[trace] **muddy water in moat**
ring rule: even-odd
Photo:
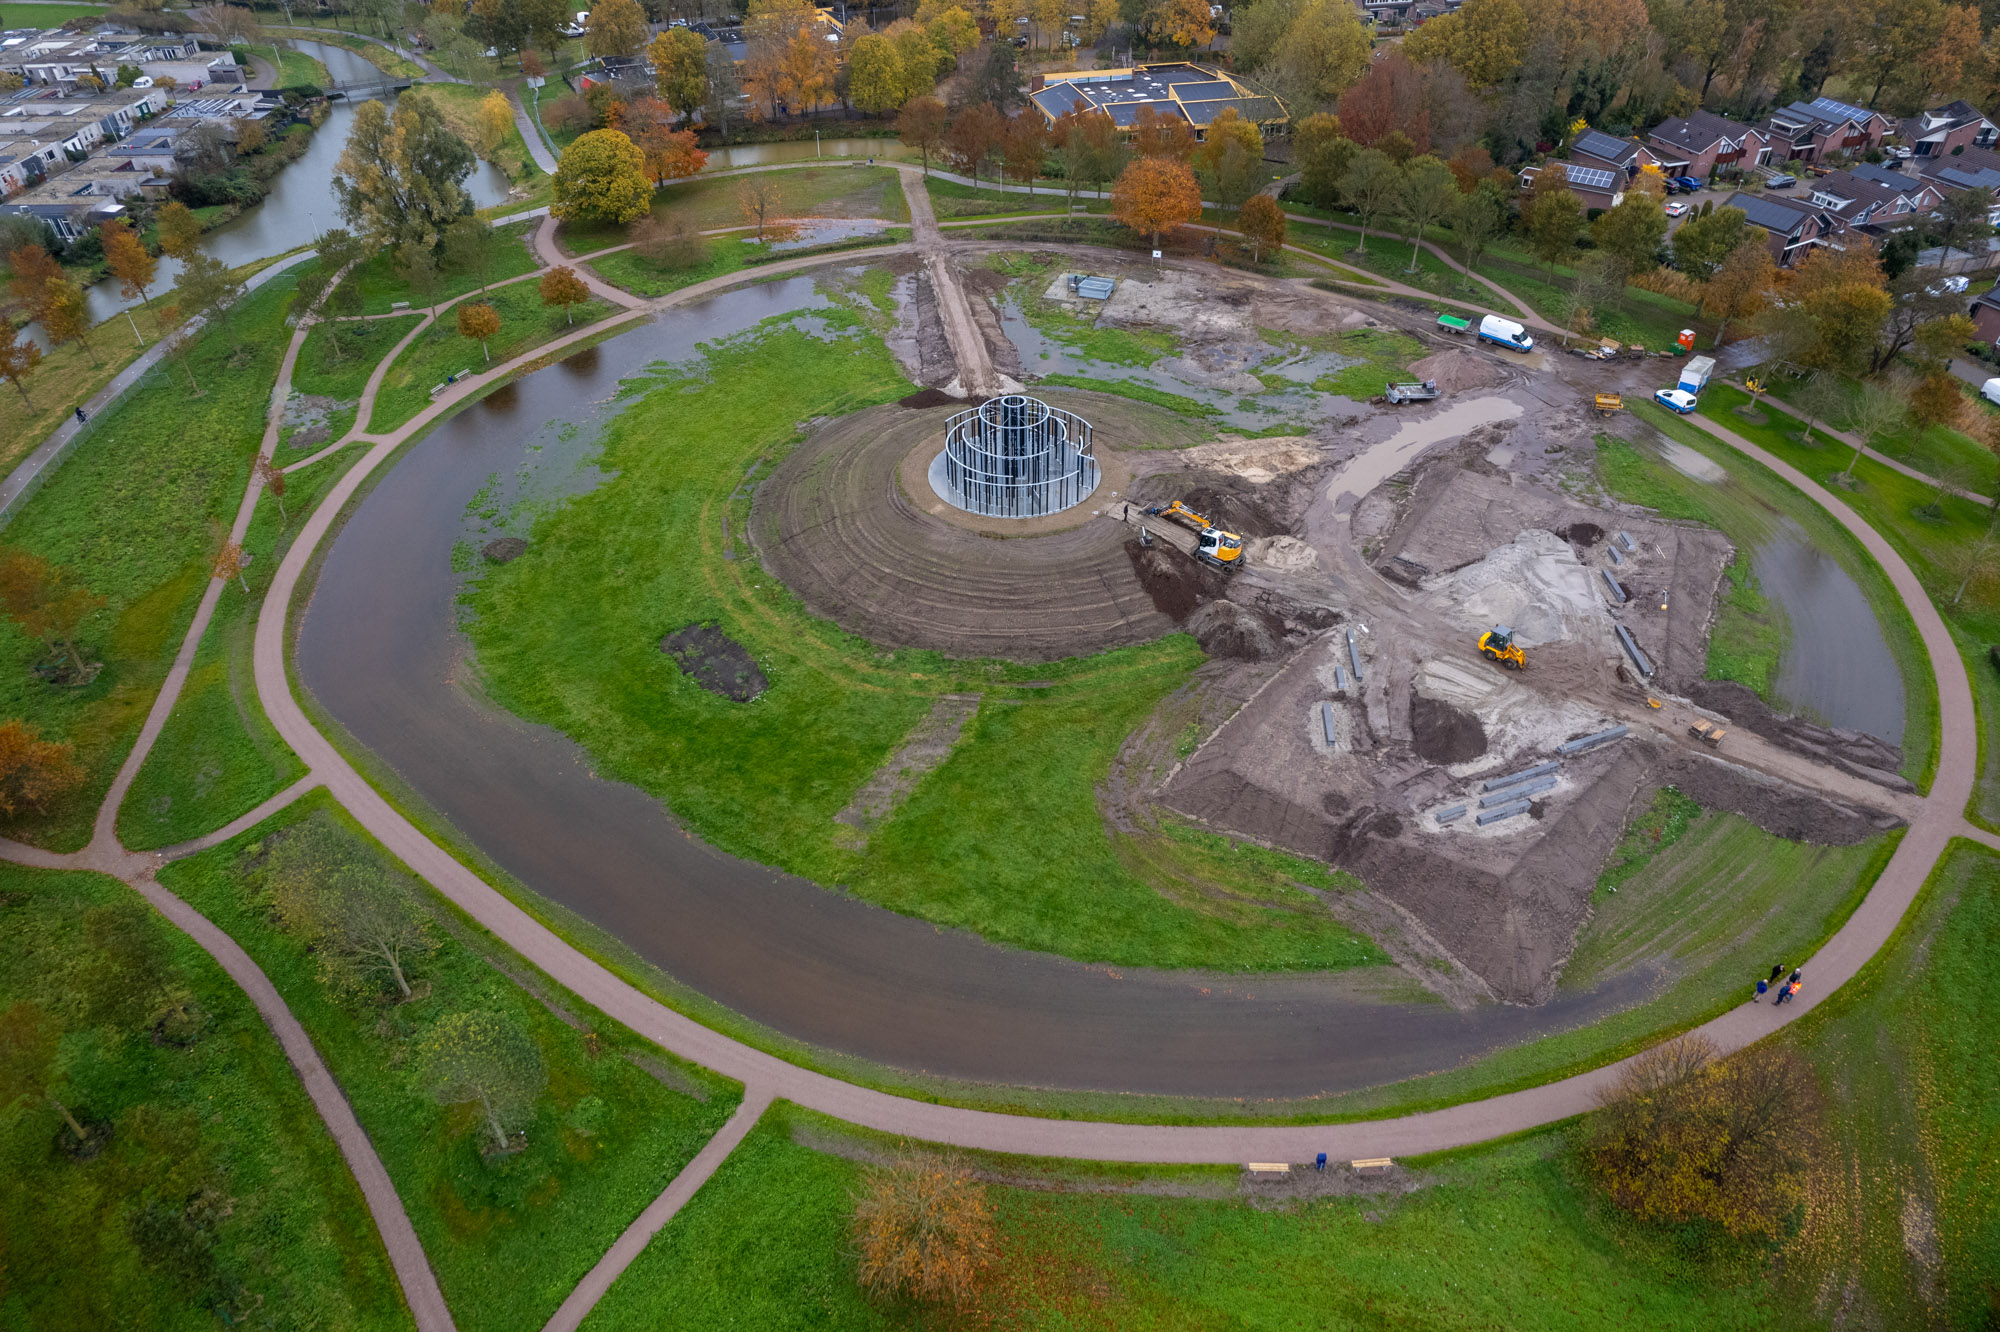
[[[1751,552],[1751,565],[1761,591],[1784,611],[1791,632],[1773,683],[1781,705],[1800,710],[1831,725],[1867,733],[1892,743],[1901,743],[1905,725],[1905,696],[1902,675],[1865,594],[1851,575],[1833,558],[1811,544],[1804,530],[1784,519],[1769,538]]]
[[[1597,991],[1532,1010],[1494,1006],[1461,1015],[1434,1003],[1390,1004],[1357,996],[1353,981],[1305,976],[1236,977],[1096,967],[990,945],[707,849],[640,789],[594,777],[590,758],[559,733],[496,710],[470,684],[469,646],[454,624],[453,544],[483,535],[468,506],[483,510],[525,470],[548,477],[552,492],[589,483],[589,440],[618,406],[618,386],[656,361],[689,357],[697,344],[816,300],[810,279],[798,278],[739,290],[675,312],[508,386],[434,430],[399,459],[334,539],[301,626],[297,655],[301,679],[328,711],[507,873],[608,930],[682,983],[792,1038],[905,1069],[979,1081],[1170,1094],[1277,1097],[1350,1089],[1454,1066],[1484,1050],[1581,1025],[1644,998],[1654,977],[1634,972]]]

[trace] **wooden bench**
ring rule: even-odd
[[[1358,1174],[1370,1171],[1385,1171],[1393,1165],[1393,1157],[1357,1159],[1350,1162],[1351,1168]]]
[[[1269,1176],[1278,1176],[1289,1175],[1291,1168],[1288,1163],[1251,1162],[1247,1164],[1246,1168],[1252,1175]]]

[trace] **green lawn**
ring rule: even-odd
[[[1706,340],[1715,326],[1688,303],[1628,285],[1617,300],[1595,313],[1598,330],[1604,337],[1662,350],[1673,346],[1681,328],[1692,328]],[[1562,304],[1576,270],[1558,263],[1552,279],[1549,268],[1509,242],[1502,242],[1482,258],[1477,270],[1525,301],[1544,317],[1561,326],[1564,321]]]
[[[87,842],[93,811],[156,695],[206,582],[214,541],[211,522],[229,523],[236,511],[263,428],[271,385],[290,334],[283,322],[294,291],[289,274],[272,280],[235,309],[225,324],[202,333],[191,354],[191,369],[203,393],[192,397],[182,368],[163,368],[95,421],[91,435],[7,525],[5,541],[72,568],[107,605],[84,622],[82,643],[105,667],[90,686],[74,690],[48,686],[30,671],[44,653],[10,622],[0,623],[0,716],[25,718],[47,735],[73,742],[91,780],[47,814],[25,814],[6,822],[6,836],[69,850]]]
[[[1725,466],[1750,503],[1732,499],[1722,487],[1672,480],[1678,475],[1662,465],[1654,465],[1662,487],[1704,512],[1682,512],[1723,529],[1740,545],[1766,528],[1756,509],[1780,513],[1802,527],[1815,547],[1838,561],[1867,596],[1885,640],[1902,671],[1905,695],[1904,776],[1927,787],[1936,761],[1938,718],[1935,680],[1924,645],[1892,585],[1854,537],[1828,513],[1767,470],[1680,417],[1648,401],[1628,402],[1634,416]],[[1746,396],[1721,386],[1711,386],[1703,395],[1702,412],[1820,480],[1836,469],[1831,451],[1774,447],[1775,426],[1750,421],[1727,408],[1747,401]],[[1724,618],[1734,622],[1723,636],[1724,665],[1730,652],[1741,652],[1750,663],[1749,674],[1767,657],[1773,626],[1726,604]],[[1898,475],[1871,463],[1886,476]],[[1711,648],[1711,669],[1719,664]]]
[[[1107,1168],[1098,1192],[1072,1191],[1085,1170],[1060,1170],[1055,1187],[988,1184],[998,1239],[996,1259],[972,1309],[955,1317],[871,1302],[857,1290],[848,1221],[864,1172],[854,1160],[798,1141],[856,1151],[896,1151],[892,1145],[780,1103],[622,1276],[584,1325],[588,1332],[737,1327],[846,1330],[948,1327],[1176,1329],[1527,1328],[1589,1332],[1608,1326],[1715,1331],[1767,1327],[1781,1315],[1762,1281],[1689,1271],[1670,1245],[1609,1218],[1570,1178],[1561,1134],[1549,1133],[1424,1164],[1422,1190],[1260,1205],[1230,1194],[1238,1171]],[[1013,1179],[1042,1177],[1041,1162],[981,1158]],[[1195,1197],[1116,1191],[1131,1185]]]
[[[407,78],[418,79],[426,77],[426,71],[420,66],[375,43],[350,34],[313,29],[293,28],[282,25],[264,25],[265,33],[283,38],[314,41],[342,47],[358,54],[389,76],[399,79]]]
[[[261,499],[243,545],[253,558],[242,585],[225,586],[177,704],[119,811],[117,831],[121,843],[130,849],[148,849],[186,841],[225,825],[304,774],[304,768],[266,719],[256,699],[251,656],[256,614],[268,585],[305,516],[345,470],[341,459],[332,459],[288,477],[284,504],[288,521],[267,492]],[[364,445],[356,445],[344,455],[349,462]]]
[[[277,88],[308,86],[323,87],[331,81],[327,69],[322,62],[297,50],[279,47],[277,51]],[[248,68],[250,63],[245,56],[256,59],[261,65],[271,65],[273,58],[272,46],[269,42],[252,45],[237,45],[231,48],[238,64]]]
[[[278,457],[282,463],[298,455],[287,450],[312,450],[341,437],[353,424],[361,395],[376,365],[420,320],[422,315],[413,315],[339,322],[337,344],[332,323],[318,323],[310,330],[294,369],[293,387],[298,394],[332,398],[333,403],[319,423],[326,435],[317,443],[295,443],[304,426],[285,425]]]
[[[1924,428],[1910,422],[1898,430],[1877,436],[1870,444],[1877,451],[1929,475],[1958,479],[1961,486],[1990,496],[2000,489],[2000,458],[1963,433],[1943,426]],[[1780,373],[1763,376],[1769,395],[1793,404],[1806,382]],[[1845,428],[1850,418],[1851,406],[1863,389],[1858,380],[1834,379],[1849,405],[1833,422],[1837,427]],[[1968,384],[1960,386],[1974,410],[1992,410]],[[1791,428],[1803,430],[1803,421]]]
[[[1991,962],[2000,946],[2000,859],[1961,841],[1943,862],[1890,945],[1832,1000],[1789,1029],[1783,1040],[1812,1059],[1831,1098],[1833,1134],[1809,1193],[1803,1232],[1783,1254],[1781,1288],[1795,1308],[1809,1304],[1819,1292],[1836,1290],[1847,1327],[1989,1327],[2000,1287],[2000,1191],[1995,1188],[2000,1121],[2000,1077],[1991,1055],[2000,1037],[2000,984]]]
[[[0,1287],[0,1327],[57,1329],[131,1327],[192,1332],[281,1314],[287,1327],[408,1329],[412,1325],[360,1190],[281,1050],[246,997],[197,946],[117,881],[96,875],[42,872],[0,865],[0,1009],[25,1000],[45,1008],[60,1035],[55,1090],[80,1121],[112,1129],[108,1145],[92,1159],[78,1160],[58,1148],[61,1119],[39,1094],[0,1109],[0,1249],[7,1279]],[[86,935],[87,922],[109,915],[159,955],[158,995],[148,995],[144,968],[109,971],[110,957]],[[191,1015],[156,1040],[148,1026],[177,999]]]
[[[111,12],[110,6],[94,4],[0,4],[0,29],[31,28],[44,28],[57,26],[76,18],[102,20]]]
[[[476,142],[477,107],[493,89],[475,84],[445,84],[431,83],[409,91],[405,96],[416,95],[429,99],[440,108],[448,121],[469,142]],[[491,159],[513,183],[532,185],[544,174],[534,162],[511,111],[507,130]]]
[[[501,327],[489,342],[490,360],[479,343],[461,336],[456,329],[456,308],[443,312],[440,320],[405,349],[387,373],[376,398],[368,429],[374,432],[385,432],[403,424],[429,404],[431,388],[461,370],[482,371],[613,312],[607,302],[596,298],[573,307],[568,318],[562,309],[541,304],[538,281],[531,279],[492,289],[484,298],[500,315]]]
[[[708,842],[849,890],[883,906],[1020,946],[1109,961],[1251,969],[1340,966],[1380,960],[1373,947],[1334,924],[1308,893],[1246,874],[1231,894],[1141,880],[1125,866],[1098,813],[1094,793],[1124,738],[1203,658],[1186,637],[1044,666],[950,661],[933,652],[882,651],[814,618],[752,564],[719,559],[722,517],[742,532],[748,503],[727,498],[791,447],[797,422],[893,399],[912,391],[858,309],[816,312],[840,337],[816,338],[782,320],[711,349],[704,363],[657,379],[608,429],[600,465],[614,479],[533,523],[527,555],[484,573],[467,595],[485,687],[514,712],[564,729],[591,750],[605,772],[654,792]],[[838,844],[832,819],[940,694],[970,688],[1023,704],[983,708],[951,756],[857,852]],[[752,706],[729,703],[691,683],[655,645],[666,629],[713,620],[752,650],[772,685]],[[688,534],[680,546],[655,539],[666,528]],[[1053,687],[1019,692],[1011,684],[1051,680]]]
[[[707,258],[695,267],[680,269],[666,267],[628,249],[593,260],[588,265],[602,279],[637,295],[655,297],[751,267],[812,255],[868,249],[909,240],[909,228],[893,227],[876,234],[821,245],[778,250],[742,236],[726,235],[707,238]]]
[[[311,954],[273,924],[261,879],[264,853],[273,839],[292,835],[302,820],[314,820],[361,856],[382,855],[321,794],[309,798],[231,844],[166,868],[160,878],[243,945],[272,980],[331,1068],[387,1168],[461,1328],[538,1329],[603,1252],[728,1117],[737,1094],[719,1079],[678,1062],[612,1023],[537,974],[512,952],[429,897],[437,952],[414,963],[414,999],[398,1004],[381,995],[339,999],[321,980]],[[474,1108],[438,1106],[418,1083],[412,1055],[417,1040],[442,1016],[465,1011],[497,1014],[530,1035],[548,1075],[522,1150],[490,1161],[482,1154],[483,1130]],[[650,1074],[628,1056],[643,1058],[660,1071]]]
[[[666,185],[654,194],[653,216],[666,220],[683,220],[701,231],[747,224],[737,194],[747,180],[776,185],[781,201],[772,217],[876,218],[906,223],[910,216],[898,173],[891,167],[844,164],[836,166],[810,167],[746,175],[700,176]],[[565,223],[558,234],[558,243],[570,254],[587,254],[628,240],[628,227],[605,224]]]
[[[1005,191],[993,186],[984,185],[976,187],[931,176],[926,182],[934,213],[940,221],[1033,212],[1065,212],[1067,205],[1066,197],[1031,194],[1017,187]]]
[[[427,299],[438,304],[490,284],[534,271],[540,266],[529,250],[526,242],[541,219],[532,219],[497,229],[509,242],[501,245],[490,273],[483,275],[465,272],[445,272],[436,292]],[[355,268],[343,282],[356,285],[362,293],[362,314],[388,314],[396,302],[405,302],[414,310],[423,310],[427,298],[414,294],[407,283],[396,274],[393,254],[385,249]]]

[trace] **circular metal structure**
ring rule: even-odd
[[[1092,426],[1083,418],[1026,395],[1005,395],[949,419],[944,450],[930,468],[930,481],[937,494],[955,507],[983,516],[1028,519],[1056,513],[1081,503],[1096,489],[1102,473],[1092,453]]]

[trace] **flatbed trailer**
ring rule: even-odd
[[[1387,385],[1384,396],[1387,403],[1394,405],[1399,403],[1432,400],[1442,395],[1436,381],[1424,381],[1422,382],[1392,383]]]

